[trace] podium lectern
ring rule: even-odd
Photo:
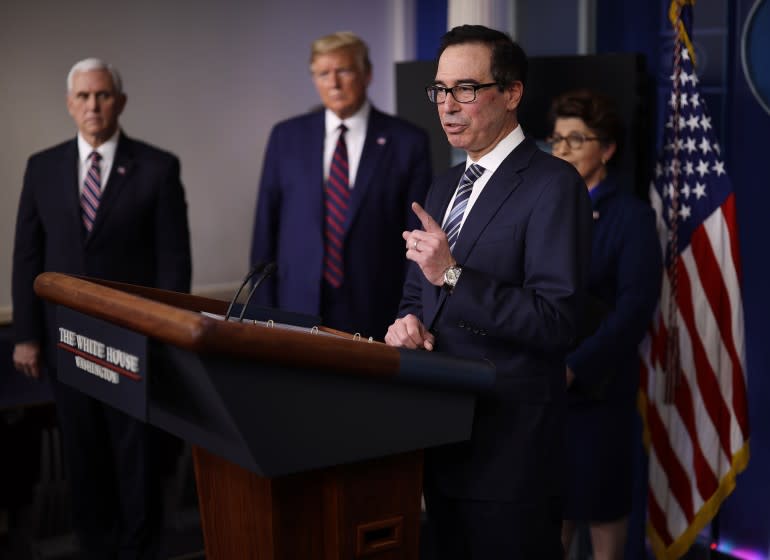
[[[34,288],[41,297],[59,306],[59,370],[73,386],[191,443],[207,559],[418,560],[422,448],[469,439],[476,394],[492,389],[496,372],[487,362],[462,360],[428,352],[399,349],[322,327],[299,328],[274,321],[225,321],[211,315],[224,315],[228,302],[138,286],[46,272],[37,277]]]

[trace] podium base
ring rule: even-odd
[[[256,475],[197,446],[192,447],[206,555],[207,560],[251,559],[256,560],[345,560],[356,559],[389,560],[419,560],[420,501],[422,481],[422,451],[416,451],[372,460],[269,479]]]

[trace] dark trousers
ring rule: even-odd
[[[154,559],[160,557],[160,541],[162,526],[162,492],[153,436],[154,429],[62,383],[53,382],[71,494],[74,527],[80,543],[81,558],[105,560]]]
[[[545,500],[540,504],[527,506],[514,502],[500,502],[465,500],[448,497],[426,485],[425,494],[428,522],[426,538],[434,539],[433,547],[436,560],[563,560],[563,553],[561,543],[561,510],[558,501]]]

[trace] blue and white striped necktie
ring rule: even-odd
[[[483,167],[477,164],[471,164],[466,170],[458,185],[453,206],[442,228],[446,233],[450,249],[453,250],[458,238],[464,216],[472,190],[474,183],[485,171]]]

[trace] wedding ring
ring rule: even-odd
[[[416,252],[418,249],[419,240],[415,240],[413,243],[413,248]]]

